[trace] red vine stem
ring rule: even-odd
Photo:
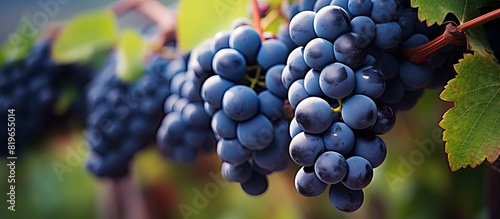
[[[448,44],[453,44],[460,45],[464,44],[466,40],[464,32],[470,29],[478,26],[495,19],[500,18],[500,8],[493,11],[475,18],[464,23],[456,27],[450,24],[447,25],[445,32],[436,38],[432,40],[425,44],[415,48],[402,48],[399,52],[408,58],[415,63],[420,63],[426,61],[428,55],[436,51],[442,47]]]
[[[165,43],[174,40],[176,36],[176,24],[177,16],[175,11],[170,9],[162,4],[156,0],[123,0],[119,1],[111,6],[111,10],[118,16],[132,9],[136,9],[145,15],[153,21],[158,25],[159,32],[152,42],[153,46],[153,51],[159,52]]]
[[[254,26],[259,34],[259,37],[260,35],[262,41],[264,41],[263,32],[261,25],[261,21],[259,9],[257,0],[249,0],[251,1],[253,16],[253,20]]]

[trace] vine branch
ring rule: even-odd
[[[415,63],[420,63],[426,61],[428,55],[436,51],[444,46],[448,44],[462,45],[466,43],[465,31],[483,24],[487,22],[495,19],[500,18],[500,9],[496,9],[496,10],[480,16],[468,21],[456,27],[451,24],[448,24],[444,33],[432,40],[425,44],[415,48],[401,48],[400,53]]]
[[[258,33],[261,38],[261,41],[264,41],[263,32],[261,25],[261,21],[259,9],[257,0],[250,0],[252,7],[253,24]]]

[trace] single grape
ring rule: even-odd
[[[431,67],[428,63],[424,63],[416,64],[409,61],[402,61],[400,64],[400,72],[399,74],[401,82],[404,84],[407,90],[415,90],[423,88],[432,82],[433,72]]]
[[[240,142],[247,148],[251,150],[261,150],[267,147],[272,141],[274,137],[273,126],[271,122],[262,114],[259,114],[253,118],[249,120],[244,122],[240,122],[237,126],[237,137]]]
[[[201,96],[204,101],[215,107],[221,107],[222,103],[223,96],[226,91],[234,85],[234,83],[230,81],[225,79],[218,75],[214,75],[205,80],[205,81],[202,86],[201,91]]]
[[[385,159],[387,152],[386,145],[380,137],[373,135],[367,135],[365,136],[357,136],[354,147],[351,153],[354,156],[359,156],[364,158],[370,162],[373,169],[381,165]]]
[[[307,65],[313,69],[317,71],[321,71],[325,66],[334,62],[335,60],[333,48],[333,44],[326,40],[321,38],[315,38],[308,43],[304,48],[304,59]]]
[[[327,40],[331,42],[335,42],[338,37],[345,32],[349,31],[350,27],[350,18],[346,11],[342,8],[338,6],[334,6],[330,5],[324,7],[319,10],[314,18],[314,30],[317,36]]]
[[[301,132],[295,136],[292,140],[290,144],[289,150],[290,156],[295,163],[302,166],[313,166],[315,162],[317,157],[325,150],[323,139],[321,136],[314,135]]]
[[[212,118],[211,125],[213,132],[219,136],[219,137],[228,139],[235,138],[236,138],[236,127],[237,123],[226,115],[223,110],[217,110],[219,111],[215,112]]]
[[[309,67],[306,63],[304,59],[304,49],[303,47],[299,47],[295,49],[289,54],[287,61],[287,64],[282,74],[282,81],[283,85],[287,88],[289,88],[292,83],[297,80],[303,78],[310,68]]]
[[[343,104],[341,114],[344,121],[346,125],[353,129],[364,129],[372,126],[376,122],[377,118],[377,109],[375,104],[373,100],[366,96],[357,94],[357,95],[352,96]]]
[[[372,132],[378,135],[384,134],[389,132],[394,126],[396,117],[394,112],[390,106],[382,104],[379,104],[378,107],[377,117],[377,121],[371,129]]]
[[[308,97],[309,97],[309,95],[306,91],[304,87],[304,81],[305,80],[301,79],[296,81],[290,86],[288,93],[288,99],[290,103],[291,107],[295,109],[300,102],[304,99]]]
[[[322,99],[317,97],[308,97],[299,103],[296,108],[295,115],[296,120],[301,129],[307,133],[318,134],[323,132],[329,128],[333,121],[334,117],[329,103]]]
[[[234,139],[220,139],[217,145],[217,154],[223,161],[236,166],[240,165],[244,163],[251,157],[252,153],[253,152],[249,150],[239,143],[238,140]]]
[[[291,39],[299,46],[305,46],[308,42],[317,37],[315,31],[314,26],[314,22],[316,13],[312,11],[301,11],[291,19],[289,26],[289,31]]]
[[[279,40],[274,39],[270,39],[263,42],[257,56],[257,61],[260,66],[265,70],[266,70],[275,65],[279,64],[283,64],[286,62],[288,55],[288,49],[286,45],[282,42]]]
[[[341,35],[335,40],[334,45],[334,52],[336,60],[352,68],[357,68],[364,64],[367,54],[366,49],[364,48],[367,43],[356,33],[349,32]]]
[[[365,15],[367,16],[371,14],[372,8],[373,5],[371,0],[349,0],[348,3],[348,9],[350,13],[354,16],[358,16]]]
[[[346,160],[347,166],[348,166],[348,170],[346,175],[342,182],[343,185],[349,189],[354,190],[360,190],[366,187],[371,181],[373,177],[373,169],[369,161],[362,157],[358,156],[352,156]]]
[[[222,104],[224,113],[229,117],[237,121],[244,121],[249,119],[253,117],[258,112],[259,108],[259,100],[257,94],[250,88],[246,86],[240,85],[235,85],[226,91],[225,95],[224,93]]]
[[[354,93],[361,94],[365,95],[373,99],[380,97],[383,93],[385,89],[386,84],[385,80],[384,75],[381,70],[373,66],[365,66],[355,72],[356,82]]]
[[[246,73],[247,63],[245,59],[241,53],[236,50],[232,49],[220,49],[215,55],[213,59],[213,68],[216,73],[222,77],[226,79],[231,81],[236,82],[240,81]]]
[[[248,181],[241,183],[241,188],[248,194],[253,196],[257,196],[262,194],[267,190],[268,186],[268,182],[267,177],[256,172],[254,172]]]
[[[285,66],[286,65],[276,65],[267,70],[265,78],[265,82],[267,89],[275,95],[283,99],[287,99],[287,90],[283,85],[281,78],[282,71],[284,70]]]
[[[316,176],[323,182],[329,184],[335,184],[340,182],[344,178],[347,173],[347,164],[345,158],[339,153],[332,151],[327,151],[318,157],[314,166]]]
[[[358,34],[363,40],[362,42],[363,42],[362,46],[365,47],[375,38],[376,34],[376,29],[375,24],[369,17],[363,16],[357,16],[351,20],[351,32]],[[369,0],[362,0],[361,1],[370,2]],[[354,0],[356,1],[360,1],[360,0]]]
[[[230,48],[229,43],[229,38],[231,34],[231,32],[229,31],[219,31],[219,32],[215,34],[214,38],[213,49],[214,51],[218,51],[222,49],[229,48]]]
[[[302,195],[306,197],[316,197],[322,194],[326,188],[327,186],[326,184],[319,179],[318,178],[315,173],[313,167],[301,167],[296,174],[295,179],[295,186],[297,191]]]
[[[362,190],[351,190],[347,188],[341,183],[338,183],[331,186],[329,192],[329,199],[332,205],[336,208],[341,211],[350,213],[358,210],[361,206],[364,200],[364,195]]]
[[[258,96],[260,103],[260,113],[261,113],[266,116],[269,120],[273,122],[283,117],[283,108],[284,100],[276,96],[271,92],[267,90],[262,92],[258,95]]]
[[[256,30],[250,26],[246,25],[235,28],[229,39],[229,43],[230,47],[238,51],[245,57],[247,64],[255,63],[256,58],[261,46],[261,40],[260,36]]]
[[[327,151],[335,151],[343,155],[347,155],[351,151],[354,146],[355,136],[353,132],[345,123],[339,122],[334,122],[331,126],[325,133],[323,138],[324,140],[325,147]]]
[[[374,39],[374,45],[382,49],[390,49],[395,47],[401,43],[402,37],[402,32],[400,27],[398,23],[396,22],[390,22],[386,23],[375,24],[376,30],[376,35]]]
[[[370,16],[376,23],[384,23],[392,21],[395,16],[397,13],[397,4],[396,0],[371,0],[373,4],[373,5]]]
[[[237,182],[241,183],[249,181],[251,177],[253,172],[252,168],[247,162],[240,165],[232,165],[228,163],[224,162],[221,167],[221,173],[225,180],[229,181],[230,182]]]
[[[322,91],[328,96],[332,98],[339,99],[343,98],[352,93],[354,89],[355,85],[355,77],[354,73],[351,68],[341,63],[336,62],[327,66],[321,71],[320,78],[320,86]]]
[[[325,95],[321,89],[320,84],[320,75],[321,73],[312,69],[305,75],[304,82],[304,88],[307,93],[312,96],[323,96]]]

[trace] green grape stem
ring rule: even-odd
[[[500,17],[500,8],[493,11],[475,18],[460,25],[455,27],[451,24],[447,24],[445,32],[436,38],[432,40],[425,44],[415,48],[402,48],[400,51],[401,54],[405,56],[410,60],[415,63],[420,63],[426,61],[429,55],[439,49],[448,44],[462,45],[466,43],[465,31],[483,24],[489,21],[496,19]]]

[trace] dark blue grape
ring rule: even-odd
[[[326,188],[328,186],[315,175],[314,168],[310,167],[303,167],[298,170],[298,171],[295,177],[295,186],[297,191],[302,195],[306,197],[316,197],[322,194]]]
[[[323,182],[329,184],[335,184],[340,182],[344,178],[347,173],[347,164],[345,158],[339,153],[332,151],[327,151],[318,157],[314,166],[316,176]]]
[[[314,26],[314,22],[316,13],[312,11],[301,11],[291,19],[289,26],[289,30],[290,36],[294,43],[300,46],[305,46],[308,42],[317,37],[315,31]]]
[[[355,77],[354,73],[351,68],[343,64],[339,63],[334,63],[325,67],[322,71],[320,77],[320,86],[323,93],[332,98],[339,99],[343,98],[350,94],[354,90],[355,84]]]
[[[355,136],[353,132],[345,123],[339,122],[334,122],[331,126],[325,133],[323,138],[324,140],[325,147],[327,151],[335,151],[343,155],[347,155],[351,151],[354,146]]]
[[[352,68],[357,68],[363,65],[367,55],[365,47],[366,43],[363,38],[361,38],[358,34],[350,32],[343,34],[336,39],[334,43],[334,52],[336,60]]]
[[[364,200],[364,195],[362,190],[351,190],[345,187],[342,183],[338,183],[331,186],[329,192],[329,199],[332,205],[336,208],[341,211],[350,213],[358,210],[361,206]]]
[[[338,6],[334,6],[330,5],[331,6],[326,6],[320,9],[317,13],[314,19],[314,30],[317,36],[328,40],[333,43],[342,34],[350,30],[350,18],[346,11],[342,8]]]
[[[346,175],[342,182],[343,185],[349,189],[354,190],[360,190],[366,187],[371,181],[373,177],[373,169],[369,161],[362,157],[358,156],[352,156],[346,160],[347,166],[348,166],[348,170]]]
[[[308,97],[299,103],[297,107],[295,113],[295,118],[297,122],[301,129],[307,133],[318,134],[323,132],[329,128],[332,123],[334,118],[334,114],[332,111],[329,103],[322,99],[317,97]]]
[[[375,104],[373,100],[366,96],[362,95],[354,95],[349,98],[343,105],[341,114],[344,121],[350,128],[355,129],[364,129],[372,126],[376,122],[377,116],[377,109]]]
[[[319,136],[302,132],[296,135],[292,140],[290,144],[289,150],[290,156],[295,163],[302,166],[313,166],[317,158],[325,149],[323,138]]]

